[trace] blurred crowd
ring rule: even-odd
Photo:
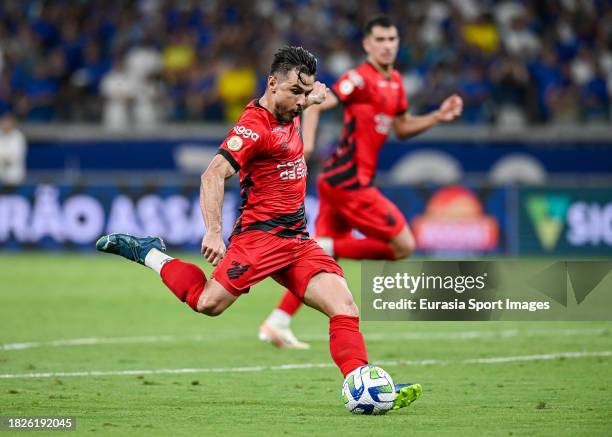
[[[303,45],[320,59],[320,79],[331,84],[341,73],[363,61],[361,25],[372,15],[381,12],[389,13],[398,25],[402,42],[396,65],[403,75],[413,113],[422,113],[436,108],[444,97],[457,91],[465,100],[464,123],[514,125],[537,123],[609,122],[612,87],[612,0],[542,0],[538,1],[448,0],[389,0],[369,1],[347,0],[204,0],[198,1],[182,0],[1,0],[0,5],[0,112],[10,110],[21,119],[33,122],[67,121],[104,122],[109,128],[146,127],[163,121],[234,121],[246,103],[263,90],[271,57],[275,50],[286,43]]]

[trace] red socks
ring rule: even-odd
[[[165,264],[161,270],[161,278],[164,283],[182,302],[186,302],[191,308],[197,311],[197,305],[199,298],[202,293],[207,280],[203,271],[197,266],[193,264],[185,262],[179,259],[173,259]]]
[[[391,260],[395,259],[395,254],[388,242],[372,238],[359,239],[348,237],[350,238],[334,239],[334,255],[339,258],[362,259],[384,259]]]
[[[367,353],[363,337],[359,330],[359,317],[355,317],[346,315],[337,315],[330,318],[330,326],[329,330],[330,338],[330,351],[332,358],[343,374],[345,376],[355,369],[368,363]]]
[[[288,315],[293,316],[297,311],[301,307],[302,303],[295,295],[288,290],[287,289],[277,306],[277,309],[281,310],[288,314]]]
[[[329,332],[330,336],[330,351],[332,358],[343,374],[345,376],[358,367],[367,364],[368,360],[364,340],[362,335],[359,330],[359,317],[355,317],[346,315],[337,315],[330,318]],[[297,310],[301,306],[302,302],[290,292],[286,292],[276,308],[292,316]]]

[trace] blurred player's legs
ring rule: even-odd
[[[309,349],[310,345],[298,340],[290,329],[291,318],[301,306],[302,302],[291,292],[287,290],[284,294],[281,300],[277,306],[259,328],[258,338],[262,341],[271,343],[280,348],[301,349]]]
[[[415,245],[414,239],[400,210],[375,187],[364,187],[352,190],[337,188],[320,178],[318,182],[318,189],[320,201],[319,214],[316,221],[316,235],[329,237],[333,239],[333,255],[338,258],[359,259],[385,259],[392,260],[404,258],[410,255],[414,249]],[[351,236],[353,228],[359,231],[366,237],[359,239]]]
[[[367,187],[355,190],[336,189],[319,178],[318,185],[320,200],[319,214],[316,223],[317,242],[334,258],[365,259],[381,259],[394,260],[406,258],[414,251],[415,241],[403,215],[396,206],[374,187]],[[286,290],[279,303],[260,327],[259,334],[260,340],[269,342],[280,348],[303,348],[304,343],[297,340],[290,327],[291,319],[300,307],[300,303],[293,295],[290,290]],[[355,238],[352,234],[353,229],[359,230],[366,238]]]

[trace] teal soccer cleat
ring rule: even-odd
[[[396,384],[395,386],[397,394],[392,410],[396,410],[402,408],[407,407],[422,396],[422,386],[419,384]]]
[[[96,243],[96,249],[102,252],[114,254],[121,256],[125,258],[143,265],[146,256],[149,251],[154,248],[163,252],[167,251],[165,245],[162,239],[158,237],[135,237],[127,234],[114,233],[101,237]]]

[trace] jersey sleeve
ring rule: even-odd
[[[241,118],[235,126],[230,131],[225,139],[222,143],[217,153],[223,156],[232,166],[237,172],[250,161],[260,154],[265,151],[267,139],[265,126],[261,121],[254,117],[252,118]]]
[[[396,113],[396,116],[400,116],[407,112],[409,105],[407,98],[405,89],[402,81],[400,77],[399,84],[399,94],[398,109]]]
[[[332,90],[339,100],[344,104],[360,101],[367,95],[366,83],[362,75],[355,70],[349,70],[340,77],[333,86]]]

